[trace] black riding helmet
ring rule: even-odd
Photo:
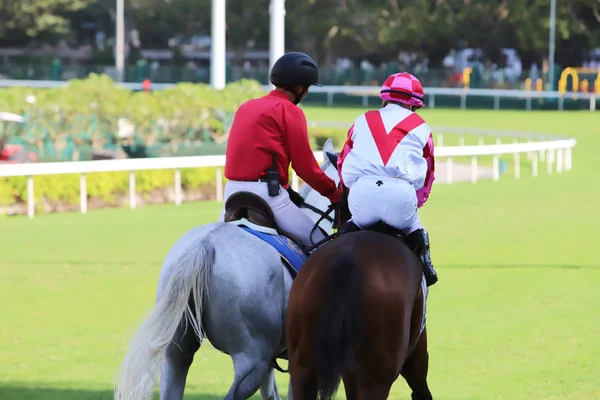
[[[276,61],[272,68],[270,75],[270,82],[277,87],[280,87],[289,91],[295,95],[296,99],[295,103],[299,103],[301,93],[296,93],[293,87],[296,85],[304,85],[309,86],[313,85],[322,86],[318,84],[319,76],[319,72],[316,62],[309,56],[301,52],[291,52],[285,54]]]

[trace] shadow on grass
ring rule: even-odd
[[[0,399],[5,400],[113,400],[113,392],[109,390],[64,389],[56,388],[34,387],[22,387],[17,385],[5,386],[0,386]],[[184,396],[185,400],[219,400],[224,397],[213,394],[191,393]],[[160,399],[156,391],[152,400]]]

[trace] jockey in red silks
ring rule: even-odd
[[[424,106],[424,90],[418,79],[409,73],[404,72],[392,75],[384,82],[380,95],[383,103],[381,109],[366,112],[357,118],[349,131],[346,143],[338,159],[338,169],[342,183],[349,189],[348,204],[352,217],[343,227],[342,233],[364,229],[380,221],[404,233],[408,246],[420,257],[428,287],[437,282],[437,276],[431,261],[428,233],[421,224],[417,210],[427,201],[434,179],[434,148],[431,128],[415,111]]]
[[[291,52],[284,55],[275,62],[270,74],[270,82],[277,88],[263,97],[250,100],[240,106],[235,115],[229,134],[226,152],[225,177],[229,180],[225,188],[224,201],[235,192],[248,191],[258,195],[270,205],[279,228],[297,238],[303,246],[308,247],[326,238],[319,228],[313,230],[314,224],[310,217],[291,201],[290,194],[298,194],[290,190],[288,174],[290,163],[300,178],[333,203],[339,202],[340,192],[334,181],[322,171],[311,150],[307,129],[307,121],[302,109],[297,106],[306,95],[311,85],[318,85],[319,72],[315,61],[308,55],[298,52]],[[278,175],[279,185],[270,188],[268,183],[273,174]],[[219,221],[223,221],[225,213],[224,208]]]

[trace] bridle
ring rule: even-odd
[[[322,211],[319,209],[309,204],[304,202],[301,206],[300,208],[306,208],[320,215],[320,218],[316,224],[317,226],[321,221],[326,220],[332,223],[336,222],[335,221],[334,218],[329,215],[334,208],[333,204],[329,206],[327,210],[326,211]]]

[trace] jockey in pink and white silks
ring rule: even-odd
[[[380,95],[383,103],[381,109],[366,112],[357,118],[349,131],[345,145],[338,159],[338,169],[342,183],[349,189],[348,204],[352,217],[342,228],[342,234],[370,227],[380,221],[404,233],[408,245],[420,258],[428,287],[437,282],[437,276],[431,261],[428,233],[421,224],[417,210],[427,201],[434,179],[434,149],[431,128],[415,111],[424,106],[424,91],[418,79],[409,73],[404,72],[392,75],[384,82]]]

